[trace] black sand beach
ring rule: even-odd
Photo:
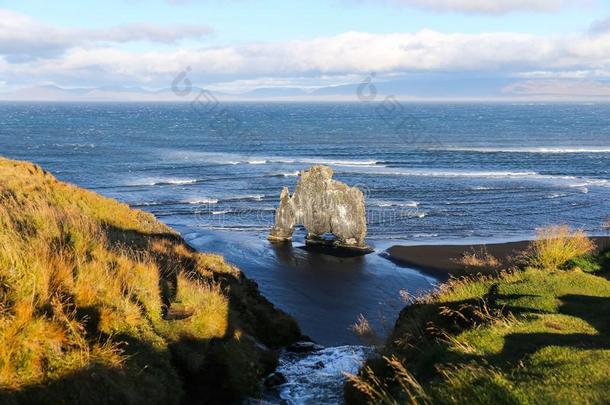
[[[408,246],[394,245],[387,250],[390,259],[399,263],[419,269],[439,279],[445,279],[451,276],[460,276],[472,273],[472,269],[468,269],[458,261],[464,253],[475,252],[486,252],[496,258],[502,264],[498,267],[505,268],[513,264],[520,254],[527,248],[529,241],[486,244],[454,245],[428,245]],[[596,244],[598,250],[603,250],[610,247],[610,237],[603,236],[601,237],[592,237]]]

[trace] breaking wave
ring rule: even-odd
[[[544,154],[565,154],[588,153],[610,153],[610,148],[599,147],[587,148],[561,147],[535,147],[513,148],[505,148],[483,147],[479,148],[475,147],[454,147],[456,148],[439,149],[435,149],[435,151],[451,151],[466,152],[489,153],[521,153]]]

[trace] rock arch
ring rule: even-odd
[[[322,236],[328,234],[334,235],[336,239],[331,242],[333,246],[369,250],[365,243],[365,239],[367,231],[364,195],[361,190],[356,187],[350,187],[343,183],[332,179],[333,170],[326,166],[316,165],[305,171],[299,173],[299,179],[294,193],[291,197],[288,187],[284,187],[280,195],[280,203],[275,215],[275,223],[268,238],[272,241],[291,241],[294,230],[296,225],[303,225],[308,231],[306,243],[329,244]]]

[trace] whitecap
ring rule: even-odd
[[[224,201],[237,201],[248,200],[261,201],[267,196],[260,194],[253,194],[255,195],[236,196],[232,197],[228,197],[221,199]]]
[[[454,147],[456,148],[434,149],[436,151],[452,151],[467,152],[490,153],[525,153],[548,154],[565,154],[588,153],[610,153],[610,148],[606,147],[579,148],[571,147],[534,147],[512,148],[481,147],[480,147]]]
[[[218,203],[218,199],[214,199],[210,198],[211,199],[202,199],[190,200],[186,201],[186,203],[191,204],[214,204]]]
[[[360,167],[386,167],[380,164],[381,162],[374,160],[335,160],[323,158],[315,158],[311,159],[309,158],[299,160],[299,162],[305,163],[316,164],[322,164],[332,166]]]
[[[295,171],[291,172],[283,172],[270,174],[267,176],[276,177],[295,177],[299,175],[299,171]]]
[[[169,178],[141,178],[137,179],[132,179],[123,185],[131,187],[146,186],[175,185],[195,184],[199,181],[196,179],[191,179]]]
[[[606,186],[610,184],[610,183],[608,180],[604,179],[587,179],[586,181],[587,185],[600,186]]]
[[[419,206],[419,202],[414,201],[406,202],[385,201],[382,201],[378,202],[373,202],[373,205],[375,205],[379,207],[407,207],[416,208]]]
[[[455,170],[455,171],[432,169],[401,169],[386,170],[371,170],[359,172],[364,174],[381,175],[409,176],[418,177],[446,177],[489,178],[531,178],[535,177],[542,178],[558,178],[555,176],[545,176],[533,171],[465,171]]]
[[[295,171],[293,172],[285,173],[281,173],[282,176],[287,177],[294,177],[299,175],[299,171]]]
[[[338,159],[311,157],[264,156],[232,153],[190,151],[161,149],[157,151],[163,161],[182,162],[204,162],[214,164],[248,164],[259,165],[272,163],[287,164],[301,163],[308,164],[324,164],[332,166],[374,166],[381,163],[375,160],[364,160]]]
[[[174,185],[193,184],[197,182],[197,180],[195,179],[170,179],[166,180],[162,180],[158,182],[156,182],[152,185]]]

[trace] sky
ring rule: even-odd
[[[74,1],[23,0],[0,2],[0,99],[100,99],[107,100],[168,99],[180,97],[171,87],[176,78],[187,78],[195,89],[206,89],[224,98],[355,99],[358,83],[371,79],[385,92],[411,99],[610,99],[610,0],[311,0],[306,2],[265,0],[136,0]]]

